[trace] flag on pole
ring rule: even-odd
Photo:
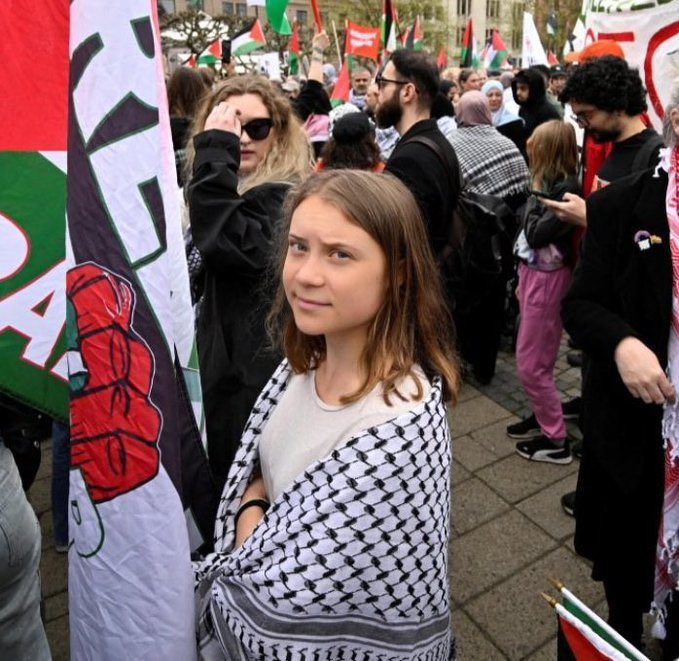
[[[333,106],[348,102],[350,97],[351,87],[348,56],[345,56],[336,82],[335,83],[331,97],[331,102]]]
[[[196,68],[197,64],[197,60],[195,54],[191,53],[187,59],[182,63],[182,66],[187,66],[192,68]]]
[[[405,47],[416,50],[420,50],[424,48],[423,36],[423,30],[421,24],[420,17],[417,16],[413,25],[409,29],[404,42]]]
[[[321,32],[323,29],[323,25],[322,18],[319,5],[317,0],[311,0],[311,5],[314,18],[314,22],[315,26],[317,32]]]
[[[197,422],[201,401],[189,284],[182,236],[155,1],[49,0],[51,15],[70,15],[70,103],[68,143],[67,250],[69,269],[65,281],[71,430],[69,588],[71,659],[196,658],[191,548],[209,536],[215,508],[200,508],[200,496],[209,496],[211,485]]]
[[[620,659],[626,661],[651,661],[571,592],[559,581],[553,580],[552,582],[562,595],[563,603],[559,605],[554,599],[542,593],[546,600],[556,609],[561,625],[566,624],[563,628],[563,632],[574,653],[576,661],[589,661],[589,659]],[[575,649],[584,644],[583,638],[599,650],[606,650],[607,656],[579,656]]]
[[[555,53],[550,49],[547,52],[547,54],[548,64],[551,66],[558,65],[559,61]]]
[[[266,8],[268,20],[272,28],[276,33],[284,35],[292,35],[292,29],[286,14],[288,0],[266,0]]]
[[[440,48],[437,58],[437,65],[440,72],[447,67],[448,63],[448,56],[447,52],[445,48]]]
[[[576,661],[629,661],[629,657],[619,652],[594,631],[567,610],[560,604],[555,605],[560,630]]]
[[[68,421],[68,381],[65,334],[65,219],[68,86],[68,0],[53,1],[50,7],[36,11],[30,0],[0,1],[0,25],[4,26],[0,49],[3,65],[0,101],[0,221],[0,354],[3,358],[0,373],[0,391],[62,421]],[[26,62],[36,71],[50,71],[50,76],[26,75]]]
[[[534,22],[533,15],[524,11],[523,18],[522,64],[524,68],[539,64],[548,65],[547,57]]]
[[[297,75],[299,72],[300,55],[301,51],[299,37],[299,23],[295,22],[293,26],[293,33],[289,43],[288,49],[289,53],[288,60],[288,70],[290,75]]]
[[[231,43],[232,55],[237,57],[247,54],[266,45],[266,40],[259,19],[254,19],[250,25],[237,32],[232,38]]]
[[[393,0],[383,0],[382,29],[382,49],[388,53],[394,52],[398,46],[398,19],[395,5]]]
[[[486,47],[485,57],[483,59],[483,67],[489,69],[500,69],[506,62],[508,54],[508,51],[504,41],[501,36],[499,30],[494,29]]]
[[[558,21],[557,16],[554,10],[551,10],[547,18],[546,25],[547,34],[551,36],[556,36],[558,29]]]
[[[198,65],[210,65],[222,60],[222,44],[221,39],[218,39],[213,42],[203,51],[199,54],[198,61]]]
[[[479,60],[477,45],[473,32],[473,23],[471,18],[469,18],[466,25],[464,33],[460,61],[461,68],[472,68],[478,66]]]
[[[347,21],[346,29],[345,50],[345,54],[376,60],[379,58],[380,43],[381,32],[380,28],[366,27]]]

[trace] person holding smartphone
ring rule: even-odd
[[[542,203],[544,199],[560,199],[566,192],[579,193],[577,177],[578,162],[576,137],[572,126],[559,120],[551,120],[537,127],[527,144],[532,182],[532,195],[519,212],[521,228],[514,250],[519,259],[519,285],[517,290],[520,312],[516,351],[517,370],[533,412],[528,418],[507,427],[507,435],[521,440],[516,446],[517,453],[526,459],[560,464],[571,463],[572,457],[568,443],[562,405],[554,379],[554,372],[562,331],[560,306],[571,280],[571,250],[573,226],[562,221]]]

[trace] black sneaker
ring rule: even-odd
[[[507,435],[511,438],[522,439],[531,439],[541,436],[542,432],[534,414],[533,414],[519,422],[507,426],[506,431]]]
[[[567,515],[574,517],[575,504],[575,500],[576,492],[570,492],[561,496],[561,504],[562,508]]]
[[[581,397],[576,397],[562,403],[562,407],[563,415],[564,420],[578,420],[580,415],[581,407]]]
[[[567,439],[562,447],[558,447],[549,439],[543,435],[532,440],[526,441],[516,444],[516,452],[521,456],[529,460],[559,464],[568,464],[572,462],[572,457]]]

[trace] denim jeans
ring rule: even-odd
[[[40,528],[36,517],[24,494],[17,468],[11,453],[0,439],[0,659],[12,659],[37,661],[50,660],[51,656],[40,614],[40,590],[39,567],[41,548]]]
[[[68,520],[69,476],[70,464],[70,430],[69,426],[54,420],[52,427],[52,510],[54,533],[54,541],[56,546],[65,546],[69,545]]]

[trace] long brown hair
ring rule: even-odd
[[[445,301],[437,267],[429,243],[421,212],[410,191],[394,176],[354,170],[335,170],[319,174],[309,179],[291,192],[286,201],[277,262],[278,288],[268,322],[272,340],[282,349],[295,373],[303,373],[316,368],[326,357],[325,337],[305,335],[297,327],[282,284],[282,273],[288,248],[288,234],[294,210],[306,199],[316,196],[341,211],[347,219],[367,232],[382,248],[386,261],[387,290],[383,304],[369,328],[367,342],[361,357],[365,380],[358,390],[342,398],[343,403],[355,401],[369,393],[378,383],[382,382],[385,402],[393,395],[403,398],[396,385],[409,375],[417,384],[417,399],[422,398],[422,386],[412,368],[418,363],[429,379],[441,375],[446,399],[455,401],[460,381],[458,363],[454,350],[453,323]]]
[[[532,178],[534,182],[538,182],[542,189],[546,191],[554,184],[577,175],[578,167],[578,152],[575,131],[572,125],[560,120],[550,120],[537,127],[527,142],[527,150]]]
[[[242,193],[264,182],[285,182],[298,183],[310,174],[313,156],[309,142],[300,123],[294,115],[288,100],[264,77],[253,75],[245,75],[228,79],[205,97],[195,117],[187,147],[187,181],[191,178],[194,157],[193,136],[203,131],[208,116],[216,105],[232,96],[254,94],[258,96],[266,108],[273,122],[274,139],[268,152],[255,171],[241,180],[238,191]]]

